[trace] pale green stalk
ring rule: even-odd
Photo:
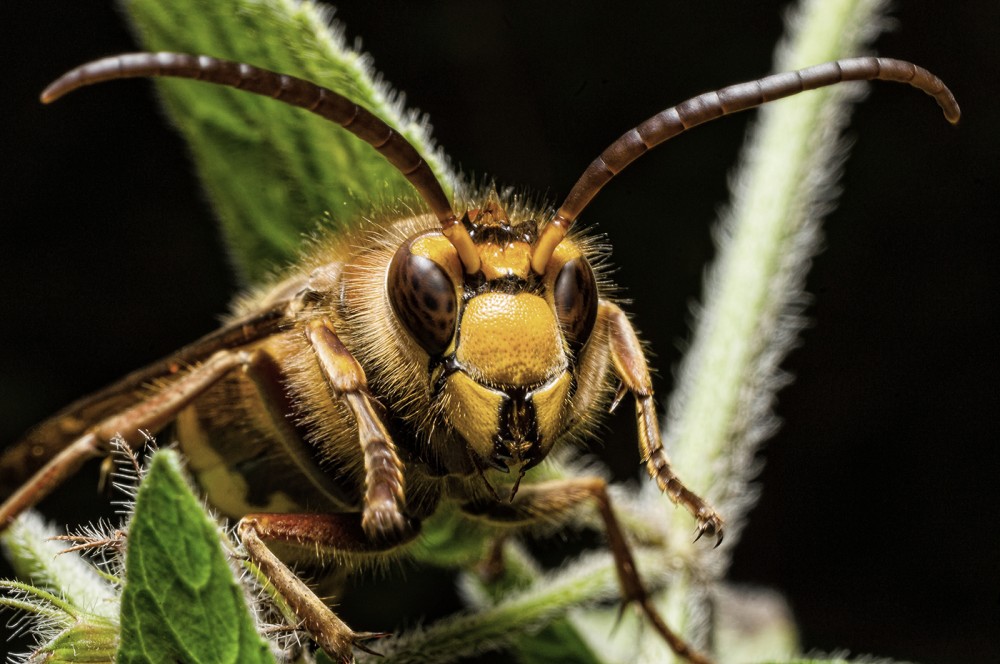
[[[70,614],[87,613],[115,620],[118,612],[118,603],[116,591],[95,569],[78,555],[61,553],[68,545],[51,539],[59,533],[35,512],[28,512],[15,521],[0,537],[6,557],[11,563],[20,579],[29,579],[34,587],[57,594],[66,606],[58,605]]]
[[[494,605],[486,605],[474,612],[447,618],[422,629],[414,630],[400,637],[381,641],[376,645],[383,657],[358,656],[358,663],[403,664],[414,662],[446,662],[512,643],[523,635],[537,631],[571,609],[589,605],[615,597],[619,591],[613,561],[608,553],[595,553],[587,555],[552,574],[542,576],[524,590],[512,593]],[[661,563],[659,552],[637,551],[637,564],[649,572],[650,587],[662,586],[664,577],[653,573]]]
[[[734,201],[719,227],[719,255],[707,278],[705,302],[699,314],[692,346],[681,368],[677,389],[671,399],[667,421],[668,447],[689,484],[707,493],[719,507],[736,508],[741,515],[752,447],[776,428],[770,410],[775,390],[786,382],[777,364],[792,345],[802,324],[803,280],[817,246],[820,217],[830,208],[844,149],[837,137],[848,118],[850,100],[857,97],[858,84],[846,84],[803,94],[763,108],[734,180]],[[807,0],[791,23],[792,37],[777,48],[775,70],[786,70],[857,54],[876,25],[881,0]],[[726,511],[731,525],[740,521],[730,509]]]
[[[838,135],[849,119],[850,102],[858,97],[859,85],[844,84],[794,97],[762,108],[733,181],[733,201],[718,230],[719,255],[706,280],[704,303],[697,317],[692,346],[683,363],[667,415],[667,449],[688,485],[708,498],[727,519],[727,546],[718,551],[692,542],[693,522],[681,509],[672,511],[672,550],[695,549],[703,581],[721,577],[752,500],[753,456],[758,444],[777,428],[771,409],[775,391],[787,382],[778,365],[793,344],[802,325],[803,281],[818,244],[820,218],[830,209],[845,148]],[[785,71],[860,54],[878,30],[884,3],[879,0],[804,0],[789,24],[789,35],[776,49],[774,70]],[[706,636],[703,605],[688,598],[673,598],[667,621],[682,633]]]
[[[4,607],[24,613],[7,624],[21,626],[31,633],[35,641],[30,655],[24,655],[26,661],[54,664],[83,661],[111,663],[117,646],[119,600],[115,587],[110,584],[90,565],[75,553],[61,554],[65,546],[50,539],[57,533],[37,513],[31,512],[22,515],[0,538],[6,554],[19,576],[31,582],[0,581],[0,608]]]

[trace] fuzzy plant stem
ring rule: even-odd
[[[556,572],[538,577],[530,587],[511,594],[495,605],[481,606],[478,610],[443,619],[425,628],[410,631],[400,637],[379,642],[376,647],[382,653],[379,657],[359,655],[357,661],[361,664],[415,664],[425,662],[444,662],[470,656],[508,644],[521,635],[538,631],[552,620],[570,610],[612,598],[619,592],[614,567],[609,554],[591,553]],[[660,553],[647,550],[636,551],[637,564],[644,570],[655,570],[660,562]],[[664,580],[660,577],[653,575],[654,589]]]
[[[842,84],[765,106],[760,112],[732,180],[733,200],[716,230],[718,257],[706,276],[704,303],[697,312],[692,344],[680,368],[677,384],[667,410],[667,448],[688,485],[704,493],[727,519],[726,544],[719,552],[692,542],[693,522],[681,509],[672,512],[671,547],[676,551],[691,550],[700,562],[702,580],[722,577],[734,542],[755,495],[750,483],[758,469],[752,460],[760,443],[777,428],[771,410],[776,390],[788,382],[778,365],[796,342],[806,298],[803,292],[805,276],[819,244],[821,217],[833,207],[837,181],[847,149],[839,137],[849,118],[851,103],[859,97],[864,84]],[[885,3],[880,0],[803,0],[788,21],[787,35],[776,49],[774,71],[788,71],[861,53],[877,34]],[[706,613],[702,602],[671,596],[668,623],[689,635]]]

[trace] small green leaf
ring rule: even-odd
[[[43,662],[47,664],[110,664],[115,661],[115,654],[118,641],[118,625],[99,619],[93,619],[89,621],[82,621],[57,635],[53,640],[34,652],[29,662]]]
[[[110,663],[114,661],[119,631],[115,618],[95,613],[76,606],[68,599],[22,582],[0,580],[0,608],[9,608],[24,614],[16,621],[26,620],[36,644],[30,652],[10,658],[30,662],[44,662],[51,664],[70,662]],[[111,605],[101,604],[100,609],[107,609]]]
[[[448,504],[439,507],[438,511],[423,523],[421,529],[421,536],[417,545],[409,550],[416,560],[442,567],[457,568],[472,566],[481,560],[485,554],[493,532],[483,524],[462,516],[456,505]]]
[[[196,664],[232,662],[274,662],[268,647],[257,633],[246,600],[222,549],[217,525],[208,517],[184,480],[177,454],[162,450],[154,456],[150,469],[137,494],[135,514],[130,526],[126,556],[126,584],[122,595],[120,663],[181,661]]]
[[[64,662],[112,663],[114,659],[119,633],[117,621],[119,605],[115,587],[108,583],[98,570],[74,552],[64,554],[65,544],[51,540],[58,532],[33,511],[20,516],[9,529],[0,536],[4,550],[20,578],[28,579],[31,584],[14,581],[0,581],[0,606],[25,614],[17,620],[26,620],[35,641],[30,653],[24,654],[24,661],[57,664]]]
[[[302,110],[246,93],[189,81],[162,81],[160,87],[167,110],[189,142],[197,168],[218,214],[236,267],[251,282],[260,280],[273,267],[297,258],[302,235],[313,231],[321,217],[328,214],[336,225],[355,224],[361,216],[401,200],[417,201],[413,187],[375,150],[342,128]],[[240,61],[312,81],[349,97],[387,122],[417,148],[449,192],[456,179],[430,141],[425,120],[403,110],[396,94],[378,81],[366,58],[349,48],[342,33],[328,24],[328,14],[312,3],[289,0],[236,0],[220,3],[209,0],[126,0],[124,4],[146,49],[184,52]]]

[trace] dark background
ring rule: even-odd
[[[763,496],[736,551],[732,579],[781,589],[794,607],[806,647],[935,662],[996,662],[1000,656],[1000,550],[997,534],[998,483],[995,301],[997,249],[1000,55],[997,46],[1000,4],[987,0],[956,3],[898,3],[896,28],[878,40],[878,53],[918,61],[950,83],[966,113],[958,129],[948,126],[930,99],[898,85],[880,84],[857,110],[849,134],[857,141],[842,182],[845,194],[826,224],[826,246],[809,277],[811,327],[785,365],[798,379],[781,393],[777,411],[786,424],[764,449]],[[209,212],[178,137],[165,125],[146,83],[115,84],[42,108],[37,93],[56,75],[85,60],[134,48],[111,4],[40,1],[0,5],[6,73],[3,97],[3,241],[0,245],[0,444],[15,440],[26,428],[71,401],[211,330],[236,288]],[[761,0],[751,3],[513,3],[341,3],[338,14],[388,79],[435,122],[434,136],[462,170],[560,196],[599,151],[633,124],[695,93],[767,73],[784,3]],[[708,225],[727,198],[726,179],[744,133],[746,116],[713,123],[643,159],[596,198],[583,219],[608,233],[637,325],[657,352],[659,394],[668,395],[692,300],[712,251]],[[91,473],[64,490],[64,504],[47,510],[65,520],[94,518],[77,496],[93,494]],[[633,427],[620,418],[604,452],[629,467],[636,459]]]

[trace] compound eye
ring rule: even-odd
[[[388,293],[395,314],[418,344],[432,356],[439,356],[447,349],[453,336],[457,317],[457,300],[454,285],[445,270],[431,259],[410,252],[411,243],[407,242],[398,249],[391,262],[388,277]]]
[[[581,256],[570,260],[563,265],[555,281],[554,290],[554,298],[558,320],[574,352],[583,346],[590,336],[596,319],[598,302],[596,281],[592,270],[586,259]]]

